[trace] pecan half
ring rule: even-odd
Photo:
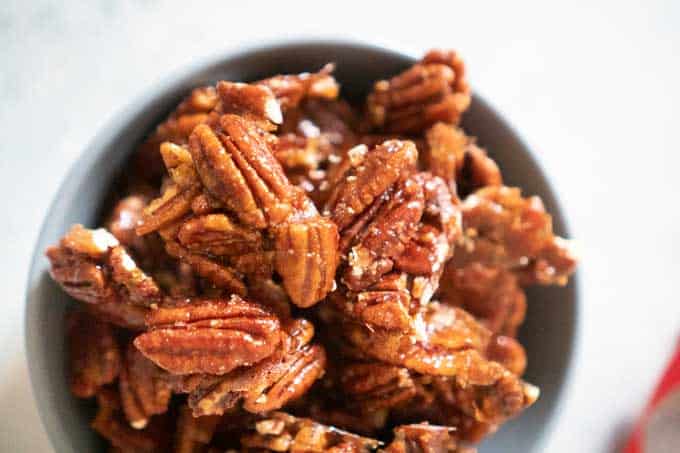
[[[233,268],[220,261],[217,261],[210,258],[190,251],[181,246],[177,243],[169,240],[166,244],[166,250],[168,254],[191,266],[194,273],[204,278],[216,287],[228,290],[233,293],[242,296],[246,296],[246,287],[242,280],[240,273],[236,272]]]
[[[111,249],[108,261],[111,267],[111,279],[117,286],[118,292],[124,300],[134,304],[145,306],[155,306],[160,300],[162,295],[160,289],[154,280],[143,272],[123,247],[118,246]]]
[[[59,245],[47,248],[46,254],[51,263],[50,275],[61,286],[64,291],[79,301],[93,304],[116,301],[116,295],[111,285],[107,270],[101,266],[111,248],[119,244],[115,238],[104,229],[90,230],[86,229],[81,225],[74,225],[60,241]]]
[[[259,231],[239,225],[231,220],[225,214],[210,214],[191,218],[184,222],[179,229],[177,236],[178,242],[191,251],[207,255],[226,256],[237,255],[262,250],[262,236]]]
[[[292,213],[294,198],[301,195],[296,188],[289,183],[280,165],[273,156],[270,147],[256,123],[235,115],[227,114],[220,117],[219,126],[214,130],[207,125],[197,126],[189,140],[191,152],[199,175],[206,189],[216,198],[236,214],[244,224],[258,228],[282,222]]]
[[[150,308],[114,301],[112,302],[106,302],[95,304],[87,304],[82,307],[87,313],[104,322],[110,323],[122,328],[134,331],[141,331],[146,329],[145,320],[146,315],[150,312]]]
[[[443,123],[436,123],[426,131],[425,136],[427,145],[421,155],[424,169],[434,175],[442,178],[448,183],[450,187],[454,187],[457,172],[463,165],[468,138],[465,134],[462,129]]]
[[[454,427],[429,425],[428,423],[420,423],[422,424],[405,425],[399,426],[394,429],[394,440],[384,449],[384,453],[459,453]]]
[[[519,189],[501,186],[484,188],[467,197],[462,205],[465,242],[456,251],[454,258],[457,267],[461,267],[470,262],[477,262],[490,267],[501,267],[518,273],[526,283],[557,284],[566,284],[570,274],[574,271],[576,260],[570,242],[553,235],[551,216],[546,213],[542,201],[536,196],[523,198]]]
[[[343,232],[343,243],[351,241],[352,245],[348,252],[347,267],[343,274],[343,282],[351,291],[359,291],[374,283],[383,275],[392,270],[395,260],[404,252],[406,245],[415,234],[424,210],[424,194],[421,186],[415,178],[408,178],[392,190],[387,192],[375,203],[382,204],[367,225],[361,226],[365,222],[359,221]],[[342,246],[343,251],[350,246]]]
[[[438,121],[455,124],[459,122],[461,114],[469,107],[471,99],[469,87],[465,81],[462,61],[451,51],[450,58],[437,58],[433,55],[429,54],[419,63],[393,78],[376,82],[372,91],[367,98],[367,108],[370,122],[375,126],[388,132],[399,133],[416,133],[421,132]]]
[[[395,366],[377,363],[355,363],[342,368],[341,374],[341,382],[343,391],[350,399],[349,407],[356,407],[365,412],[374,412],[379,409],[390,408],[410,399],[415,395],[416,391],[415,385],[407,369]]]
[[[153,200],[145,209],[142,217],[137,224],[136,232],[141,236],[168,226],[178,221],[191,211],[194,200],[201,192],[200,183],[194,167],[192,156],[186,148],[169,142],[164,142],[160,147],[160,151],[167,170],[172,181],[163,191],[161,197]]]
[[[332,191],[328,200],[325,210],[329,212],[332,220],[336,223],[341,232],[347,227],[382,194],[402,176],[407,175],[414,169],[417,158],[417,151],[414,144],[408,141],[390,140],[368,151],[366,147],[356,147],[349,151],[349,169],[344,173],[343,178]]]
[[[440,282],[439,297],[443,302],[460,307],[471,313],[492,332],[511,336],[515,336],[519,327],[524,320],[526,309],[526,297],[523,289],[519,286],[517,277],[510,271],[504,269],[485,266],[479,263],[472,263],[459,269],[453,263],[449,261]]]
[[[302,307],[308,307],[319,301],[335,287],[335,272],[338,262],[338,234],[336,225],[327,219],[320,217],[315,217],[280,225],[274,230],[276,255],[275,260],[276,269],[283,279],[283,284],[293,303]]]
[[[72,311],[66,317],[66,329],[68,341],[69,371],[69,382],[71,391],[76,397],[87,398],[94,396],[100,387],[114,381],[118,376],[121,366],[121,356],[114,332],[110,325],[96,319],[81,311]]]
[[[244,300],[237,296],[233,296],[228,300],[191,300],[161,307],[148,315],[147,322],[150,331],[139,336],[134,340],[134,344],[143,354],[162,368],[177,374],[207,373],[212,374],[225,374],[237,367],[251,365],[271,355],[281,340],[280,324],[277,318],[256,304]]]
[[[324,373],[326,357],[322,346],[309,344],[315,332],[312,324],[304,320],[293,320],[286,324],[282,341],[275,353],[251,367],[238,369],[222,377],[205,379],[190,393],[189,404],[192,408],[195,416],[211,414],[222,414],[243,399],[243,408],[254,413],[260,413],[278,409],[290,401],[299,397]]]
[[[280,105],[271,89],[264,84],[251,84],[220,81],[217,85],[217,89],[221,102],[221,111],[224,113],[231,113],[248,117],[256,121],[261,120],[264,122],[268,121],[275,124],[282,124],[283,118]],[[267,127],[265,122],[261,126]]]
[[[280,452],[293,452],[312,451],[336,453],[367,453],[377,448],[380,443],[376,440],[362,437],[334,428],[317,423],[310,419],[297,417],[281,412],[274,412],[256,422],[254,432],[246,434],[241,438],[241,446],[250,449],[262,449]]]
[[[136,429],[143,429],[148,423],[150,416],[167,412],[171,393],[170,386],[161,377],[161,370],[130,343],[126,351],[124,365],[121,370],[119,382],[119,390],[122,407],[125,416],[132,427]]]
[[[279,75],[255,82],[255,85],[262,86],[269,88],[274,94],[284,111],[298,106],[304,99],[311,98],[316,98],[332,100],[338,97],[340,87],[332,75],[334,68],[334,64],[327,64],[319,71],[315,73],[303,73],[291,75]]]

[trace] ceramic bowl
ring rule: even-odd
[[[115,177],[135,147],[192,88],[220,80],[249,81],[275,74],[315,70],[330,61],[337,63],[336,76],[341,83],[344,95],[359,100],[369,90],[373,81],[393,75],[413,64],[413,58],[391,50],[356,43],[311,41],[261,47],[217,56],[193,65],[146,90],[143,95],[114,117],[91,142],[71,169],[56,195],[44,222],[34,253],[29,275],[26,305],[26,343],[32,386],[41,417],[54,449],[59,453],[103,451],[103,444],[89,427],[93,406],[72,397],[68,389],[65,366],[64,315],[69,299],[49,278],[44,250],[59,239],[74,222],[94,226],[101,215],[100,210]],[[529,290],[527,319],[522,329],[521,339],[527,350],[529,362],[526,379],[542,389],[541,399],[520,417],[506,424],[496,435],[481,445],[481,453],[525,453],[542,451],[541,444],[554,421],[576,341],[578,294],[576,277],[567,288],[538,288]],[[478,137],[479,142],[499,164],[508,184],[522,186],[524,193],[540,195],[554,220],[554,228],[558,234],[568,236],[567,227],[555,195],[532,153],[508,124],[485,100],[475,94],[470,110],[464,115],[463,126],[469,134]]]

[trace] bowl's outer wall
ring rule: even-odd
[[[60,453],[94,451],[101,449],[101,442],[88,426],[93,412],[91,405],[77,400],[70,395],[66,379],[63,317],[69,300],[47,276],[48,263],[44,255],[45,247],[55,243],[74,222],[94,226],[115,177],[138,142],[194,87],[221,79],[247,81],[278,73],[292,73],[316,69],[330,61],[337,62],[336,76],[342,84],[344,94],[357,99],[368,91],[373,81],[395,74],[413,62],[412,58],[384,49],[359,44],[316,42],[267,47],[214,58],[210,62],[200,63],[152,88],[126,110],[114,117],[106,129],[94,139],[69,173],[57,194],[46,218],[36,247],[29,275],[26,314],[26,342],[32,385],[42,419],[55,450]],[[542,396],[536,404],[518,419],[507,424],[491,439],[483,444],[482,453],[540,452],[540,441],[557,405],[562,384],[567,374],[574,341],[577,303],[576,281],[565,288],[539,288],[528,290],[529,307],[521,338],[528,351],[529,364],[526,379],[542,388]],[[464,117],[463,125],[470,135],[474,135],[501,167],[508,184],[522,187],[525,193],[540,195],[553,218],[556,232],[566,236],[566,226],[555,197],[537,163],[512,129],[479,97],[475,96],[470,110]]]

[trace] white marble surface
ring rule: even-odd
[[[374,42],[417,54],[431,46],[456,46],[467,59],[473,86],[504,112],[539,155],[565,205],[574,233],[582,245],[583,306],[581,311],[580,344],[566,402],[545,450],[551,452],[613,452],[621,431],[642,406],[680,334],[680,305],[677,294],[680,258],[679,166],[680,162],[679,87],[680,5],[677,1],[563,2],[573,6],[550,6],[545,2],[446,2],[447,7],[423,0],[396,8],[373,2],[304,3],[277,2],[240,6],[223,1],[190,6],[191,2],[131,1],[4,1],[0,7],[0,189],[3,220],[0,224],[0,265],[2,305],[0,324],[0,451],[41,452],[50,450],[32,402],[23,352],[23,312],[25,279],[34,240],[55,189],[90,137],[129,100],[163,75],[200,57],[245,44],[295,37],[344,37]]]

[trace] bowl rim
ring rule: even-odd
[[[32,317],[31,311],[32,285],[44,270],[39,264],[44,258],[44,250],[39,249],[39,245],[44,242],[51,218],[59,216],[60,201],[68,191],[81,166],[89,167],[103,157],[95,150],[103,148],[129,124],[130,119],[141,113],[147,107],[171,92],[194,75],[205,72],[230,60],[237,60],[260,53],[273,52],[295,48],[332,47],[358,51],[378,52],[390,57],[417,61],[411,52],[402,52],[386,46],[355,39],[295,38],[268,40],[235,48],[220,49],[181,66],[162,76],[158,80],[147,83],[122,106],[111,113],[102,126],[88,141],[64,174],[44,216],[37,236],[34,242],[24,293],[23,323],[25,356],[28,366],[30,385],[34,402],[43,428],[53,449],[58,444],[55,425],[46,413],[45,402],[48,389],[38,383],[40,371],[36,361],[30,359],[38,355],[39,349],[35,335],[29,335]],[[568,355],[564,360],[564,369],[557,382],[553,405],[549,409],[550,416],[545,424],[540,428],[541,432],[535,446],[539,448],[550,435],[558,421],[560,409],[564,406],[574,368],[575,359],[579,354],[582,338],[580,317],[583,294],[581,281],[582,263],[569,281],[573,289],[573,307],[572,328]],[[494,113],[498,122],[512,135],[514,140],[526,151],[524,158],[546,183],[546,187],[556,210],[550,214],[557,218],[566,237],[574,230],[565,216],[567,211],[564,203],[550,181],[540,159],[509,121],[503,111],[490,104],[478,91],[473,91],[473,102]]]

